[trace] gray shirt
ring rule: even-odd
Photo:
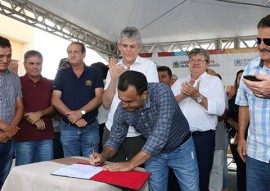
[[[20,80],[18,76],[18,75],[11,71],[7,70],[2,74],[0,74],[0,120],[1,120],[9,124],[13,119],[15,115],[16,109],[16,98],[18,97],[22,97],[21,86]]]

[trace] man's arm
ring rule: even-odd
[[[4,124],[0,125],[1,134],[0,135],[0,143],[4,143],[8,141],[11,137],[15,135],[19,129],[18,126],[22,118],[23,114],[23,102],[22,97],[17,97],[16,100],[16,110],[15,115],[13,119],[10,124],[6,124],[6,123],[2,121],[2,122]]]
[[[262,74],[256,74],[256,73],[254,74],[257,79],[262,80],[261,82],[255,81],[251,81],[243,78],[244,83],[246,84],[249,89],[253,92],[255,96],[262,98],[270,98],[270,75]]]
[[[105,108],[109,108],[112,102],[113,98],[115,94],[116,89],[117,81],[114,81],[112,78],[109,83],[109,85],[105,91],[104,89],[104,93],[102,97],[103,104]]]
[[[22,97],[17,97],[16,100],[16,109],[15,116],[11,122],[11,125],[15,127],[17,127],[19,124],[23,116],[24,109],[23,105],[23,101]]]
[[[230,124],[237,132],[239,129],[238,123],[234,121],[232,117],[228,117],[227,121],[229,125]]]
[[[141,151],[135,155],[130,161],[124,162],[114,163],[108,164],[103,167],[104,170],[108,170],[113,172],[116,171],[130,171],[144,163],[149,160],[152,156],[142,151]]]
[[[108,87],[104,90],[104,93],[102,99],[103,104],[105,108],[109,108],[111,104],[114,97],[117,86],[117,84],[119,77],[122,73],[126,71],[126,70],[123,65],[119,64],[116,64],[116,60],[115,58],[111,58],[109,62],[109,75],[107,76],[106,83],[109,83]]]
[[[43,117],[55,114],[56,112],[56,111],[53,105],[52,105],[48,107],[43,110],[42,110],[35,112],[29,112],[24,114],[25,119],[30,123],[33,124],[35,123]]]
[[[237,150],[242,160],[245,162],[246,158],[246,142],[245,137],[249,121],[249,113],[248,106],[240,106],[239,109],[239,117],[238,122],[239,126],[238,135],[238,146]]]
[[[52,103],[53,106],[63,115],[68,116],[67,113],[71,111],[63,102],[61,99],[62,92],[58,90],[53,90],[51,103]]]

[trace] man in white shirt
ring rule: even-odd
[[[187,119],[188,120],[194,141],[198,160],[200,184],[200,191],[208,191],[210,172],[212,167],[215,145],[215,131],[218,120],[218,116],[220,116],[224,113],[225,107],[225,92],[221,80],[217,77],[207,74],[206,71],[210,62],[210,55],[206,50],[197,48],[190,51],[188,55],[189,59],[190,76],[178,80],[173,84],[172,89],[182,111]]]
[[[110,110],[104,131],[103,140],[103,146],[109,136],[113,122],[113,117],[116,109],[120,101],[118,97],[117,88],[118,78],[124,71],[128,70],[132,70],[137,71],[143,73],[146,77],[148,82],[159,82],[158,75],[155,63],[153,61],[143,58],[138,55],[142,47],[141,36],[137,28],[133,27],[127,27],[121,31],[118,41],[118,47],[123,57],[117,64],[116,58],[111,58],[109,62],[109,71],[106,80],[103,97],[103,105],[108,108],[110,108]],[[132,158],[140,151],[143,146],[145,142],[144,138],[130,126],[127,136],[117,154],[109,161],[120,162],[125,161]]]

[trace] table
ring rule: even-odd
[[[77,191],[119,191],[123,190],[122,188],[104,183],[88,180],[79,179],[66,177],[54,176],[49,174],[67,165],[73,164],[77,162],[87,162],[88,160],[87,158],[79,157],[72,157],[70,158],[66,158],[49,161],[42,162],[19,166],[12,168],[3,186],[1,191]],[[148,183],[146,182],[141,190],[142,191],[148,191]]]

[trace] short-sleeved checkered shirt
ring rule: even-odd
[[[18,97],[22,97],[21,86],[20,80],[17,74],[14,73],[8,70],[7,70],[2,74],[0,74],[0,120],[1,120],[7,123],[11,123],[15,115],[16,109],[16,98]]]
[[[256,97],[248,87],[244,84],[242,79],[241,79],[239,88],[237,94],[235,103],[240,106],[248,106],[250,115],[250,123],[248,131],[247,146],[247,152],[248,156],[261,161],[269,163],[270,159],[270,99],[264,99]],[[243,76],[248,75],[254,75],[254,73],[262,74],[266,74],[270,75],[270,70],[263,65],[263,61],[258,57],[246,66],[244,71]]]
[[[112,129],[109,138],[105,144],[105,146],[110,146],[118,149],[120,145],[125,138],[128,131],[128,126],[133,126],[135,130],[142,134],[145,138],[146,142],[142,150],[147,153],[153,156],[157,155],[162,152],[167,152],[177,148],[180,144],[189,131],[189,126],[187,121],[179,107],[173,94],[169,86],[162,83],[148,83],[148,95],[147,102],[145,106],[142,110],[137,110],[130,112],[123,108],[121,102],[120,103],[115,113],[114,118]]]

